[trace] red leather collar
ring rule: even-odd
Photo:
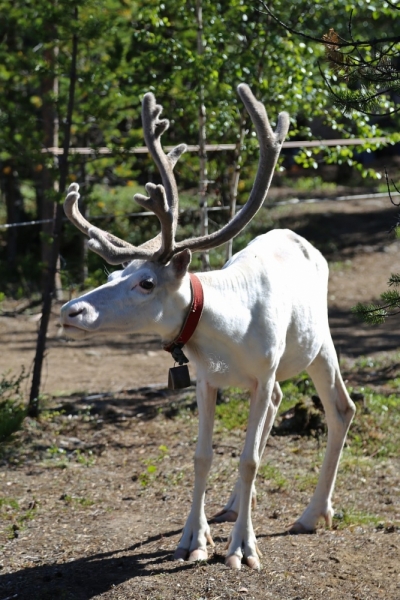
[[[191,285],[192,299],[190,309],[187,315],[183,326],[177,338],[176,338],[168,345],[164,346],[164,350],[172,353],[173,349],[177,346],[181,348],[190,340],[195,331],[202,314],[204,303],[204,294],[202,285],[200,280],[194,273],[189,273]]]

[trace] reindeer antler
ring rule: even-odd
[[[146,144],[161,174],[163,185],[146,184],[148,197],[138,194],[133,197],[141,206],[154,212],[161,223],[161,234],[138,247],[132,245],[107,232],[92,226],[80,213],[77,204],[79,196],[77,184],[72,184],[64,204],[65,211],[69,219],[84,233],[90,237],[89,247],[111,264],[121,264],[136,258],[143,258],[163,263],[167,263],[175,254],[185,249],[196,251],[214,248],[228,241],[240,233],[256,214],[265,200],[281,148],[289,127],[289,115],[285,112],[278,114],[278,123],[275,133],[271,128],[264,105],[255,98],[247,84],[239,84],[238,91],[255,127],[260,147],[260,157],[257,173],[249,199],[245,205],[227,224],[217,231],[205,236],[193,238],[176,243],[175,238],[178,215],[178,193],[173,169],[178,159],[186,149],[186,145],[182,144],[176,147],[167,156],[162,149],[160,140],[161,134],[170,126],[167,119],[159,119],[163,107],[156,104],[153,94],[149,93],[144,96],[142,108],[142,119]]]
[[[240,233],[260,209],[266,198],[281,148],[289,127],[289,115],[285,112],[279,113],[277,126],[275,134],[270,125],[264,105],[255,98],[247,84],[239,84],[238,92],[255,127],[260,147],[260,155],[257,173],[249,199],[240,211],[224,226],[219,230],[205,236],[182,241],[176,244],[173,254],[185,249],[189,249],[193,251],[206,250],[222,245]]]
[[[75,183],[70,185],[64,204],[64,209],[68,218],[79,229],[90,238],[88,246],[110,264],[119,264],[127,262],[135,258],[140,258],[163,262],[167,262],[174,252],[175,235],[178,217],[178,192],[173,170],[176,163],[188,146],[180,144],[167,154],[162,150],[160,138],[169,126],[169,121],[165,119],[158,119],[162,111],[162,106],[156,104],[153,93],[148,93],[143,97],[142,110],[142,118],[145,141],[151,155],[155,161],[161,175],[163,185],[146,184],[145,188],[148,196],[137,194],[133,197],[138,204],[147,210],[154,212],[160,221],[161,227],[161,233],[154,238],[137,247],[109,233],[91,225],[80,212],[78,207],[79,193],[79,186]]]

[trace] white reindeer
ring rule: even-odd
[[[61,322],[67,337],[78,339],[100,332],[156,333],[170,349],[185,343],[185,352],[197,368],[197,397],[199,420],[199,433],[194,459],[195,479],[192,506],[174,557],[179,560],[207,560],[207,542],[213,544],[204,508],[206,481],[212,461],[212,437],[217,388],[236,385],[251,392],[250,411],[244,447],[240,458],[239,477],[228,503],[214,519],[218,521],[235,521],[228,545],[226,564],[239,570],[242,559],[253,569],[260,568],[259,553],[252,523],[251,510],[255,500],[255,478],[282,395],[278,382],[295,376],[304,370],[310,375],[324,406],[328,428],[327,448],[316,489],[307,508],[291,528],[292,532],[301,533],[314,531],[321,517],[330,527],[333,514],[331,499],[342,449],[355,409],[343,383],[328,325],[327,304],[328,266],[322,255],[304,239],[289,230],[274,230],[258,237],[228,262],[222,270],[197,274],[204,293],[204,306],[200,321],[188,340],[178,340],[183,325],[198,296],[188,272],[192,252],[213,248],[236,236],[253,217],[265,200],[275,166],[289,123],[288,114],[280,113],[275,134],[271,129],[264,106],[256,100],[248,86],[242,83],[237,89],[255,126],[260,146],[260,161],[253,188],[247,203],[226,226],[207,236],[175,242],[178,211],[178,194],[172,168],[186,147],[182,144],[166,155],[161,148],[160,136],[168,128],[168,121],[159,119],[161,109],[150,92],[143,99],[142,116],[145,140],[162,176],[163,185],[146,184],[147,197],[138,194],[135,201],[156,213],[161,225],[161,234],[137,248],[91,225],[80,213],[78,207],[78,185],[72,184],[65,202],[65,211],[72,222],[89,237],[89,247],[111,264],[123,264],[123,269],[112,274],[104,285],[64,305],[61,311]]]

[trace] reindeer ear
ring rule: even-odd
[[[186,249],[173,256],[171,260],[171,265],[173,269],[175,274],[178,278],[182,278],[186,273],[189,266],[192,258],[192,254],[190,250]]]

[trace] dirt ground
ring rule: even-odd
[[[261,572],[227,570],[222,561],[231,524],[212,524],[215,546],[207,563],[177,563],[170,560],[190,508],[193,479],[192,460],[197,432],[193,388],[177,394],[164,389],[171,357],[160,349],[159,340],[144,336],[128,336],[70,343],[58,337],[58,306],[54,306],[43,379],[44,405],[46,409],[39,422],[28,420],[0,460],[0,498],[6,506],[8,518],[0,526],[0,600],[179,599],[259,599],[312,600],[320,598],[370,600],[400,598],[400,460],[361,460],[354,469],[340,471],[334,498],[337,514],[349,510],[374,516],[366,523],[337,526],[331,531],[319,528],[315,535],[289,536],[285,532],[306,506],[323,456],[325,437],[272,436],[263,461],[279,468],[287,483],[278,486],[272,477],[258,482],[258,505],[253,520],[263,557]],[[400,337],[397,320],[372,328],[357,323],[349,310],[357,302],[377,299],[391,273],[399,271],[400,243],[387,233],[397,214],[387,198],[286,206],[274,209],[273,214],[279,226],[292,228],[317,244],[331,263],[329,309],[333,337],[342,362],[344,378],[356,389],[365,385],[365,370],[353,368],[359,358],[381,357],[390,365],[390,377],[399,377]],[[0,318],[0,373],[31,372],[39,314],[15,313],[16,303],[5,303]],[[223,506],[235,482],[244,430],[225,431],[217,428],[214,441],[215,456],[207,492],[207,515],[211,515]],[[384,381],[375,379],[376,386],[384,390]],[[373,373],[368,371],[368,385],[373,385]]]

